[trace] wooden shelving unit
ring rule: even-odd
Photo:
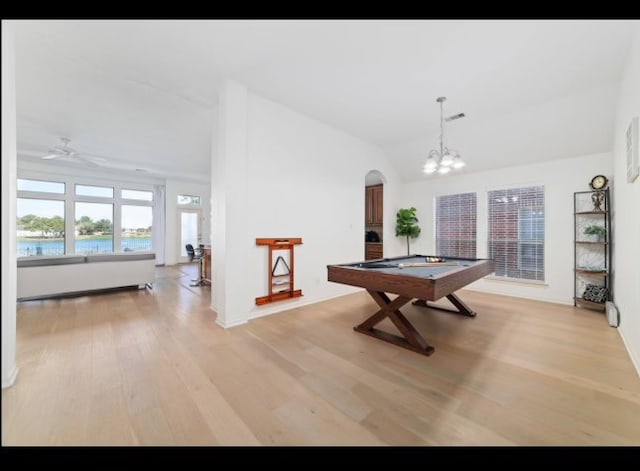
[[[255,299],[256,305],[262,305],[273,302],[302,296],[302,291],[294,289],[294,246],[302,243],[302,238],[256,238],[256,245],[263,245],[268,246],[268,262],[269,272],[268,276],[269,290],[269,294]],[[274,251],[280,251],[283,250],[289,250],[289,263],[287,263],[282,256],[277,256],[274,263]],[[279,270],[284,270],[284,273],[277,273]]]
[[[608,272],[604,270],[593,270],[577,268],[574,270],[578,273],[607,276]]]
[[[605,311],[605,302],[613,300],[612,286],[611,255],[611,227],[610,204],[610,189],[574,192],[574,305],[594,310]],[[583,298],[587,284],[603,286],[607,289],[607,299],[603,302],[596,302]],[[583,233],[585,228],[593,225],[603,227],[605,233],[602,240],[586,240],[587,236]]]
[[[577,297],[574,299],[575,305],[578,305],[592,309],[600,310],[604,312],[605,310],[605,303],[599,303],[591,301],[584,299],[581,297]]]

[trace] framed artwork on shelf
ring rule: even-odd
[[[639,151],[638,133],[639,119],[636,115],[631,121],[626,132],[626,145],[627,167],[627,180],[630,184],[637,179],[640,172]]]

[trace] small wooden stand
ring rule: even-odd
[[[257,305],[262,305],[273,302],[302,296],[301,290],[294,290],[294,246],[302,243],[302,238],[256,238],[256,245],[267,245],[269,249],[269,294],[261,297],[257,297],[255,301]],[[289,256],[290,267],[281,256],[277,256],[275,264],[273,260],[273,250],[289,250],[290,258]],[[286,273],[280,274],[275,274],[278,268],[282,266]]]

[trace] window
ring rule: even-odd
[[[509,278],[544,281],[544,187],[539,186],[488,191],[489,243],[489,258],[493,259],[495,275]]]
[[[114,251],[113,242],[113,204],[97,203],[76,202],[75,207],[75,253],[109,253]]]
[[[149,191],[134,190],[128,189],[122,189],[121,193],[123,199],[127,199],[145,201],[153,201],[153,192]]]
[[[50,255],[61,255],[65,253],[65,223],[64,200],[55,200],[24,198],[17,198],[17,256]]]
[[[461,193],[463,194],[446,195],[436,197],[436,212],[435,216],[436,236],[436,255],[471,258],[476,258],[476,193]]]
[[[121,205],[121,245],[123,251],[148,251],[152,250],[152,207],[148,206],[126,205]]]
[[[200,206],[201,202],[200,201],[200,196],[182,195],[178,195],[177,198],[177,204],[180,205],[185,205]]]
[[[18,178],[17,181],[17,191],[26,191],[41,192],[59,194],[65,194],[65,184],[60,182],[55,182],[38,180],[22,179]]]
[[[543,255],[544,237],[544,211],[540,208],[522,208],[518,210],[519,232],[519,260],[519,270],[536,272],[539,271],[537,264],[544,259]]]
[[[157,197],[149,183],[122,183],[101,179],[91,180],[79,177],[60,178],[63,182],[49,181],[46,175],[36,172],[23,171],[17,179],[17,256],[101,253],[110,253],[122,251],[153,251],[152,233],[153,215]]]
[[[76,195],[81,196],[93,196],[98,197],[113,198],[114,192],[112,187],[92,186],[83,185],[77,184],[75,187],[75,191]]]

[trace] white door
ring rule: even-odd
[[[197,209],[179,209],[180,233],[180,244],[178,262],[183,263],[189,261],[188,255],[186,251],[186,244],[191,244],[196,249],[201,242],[200,221],[201,210]]]

